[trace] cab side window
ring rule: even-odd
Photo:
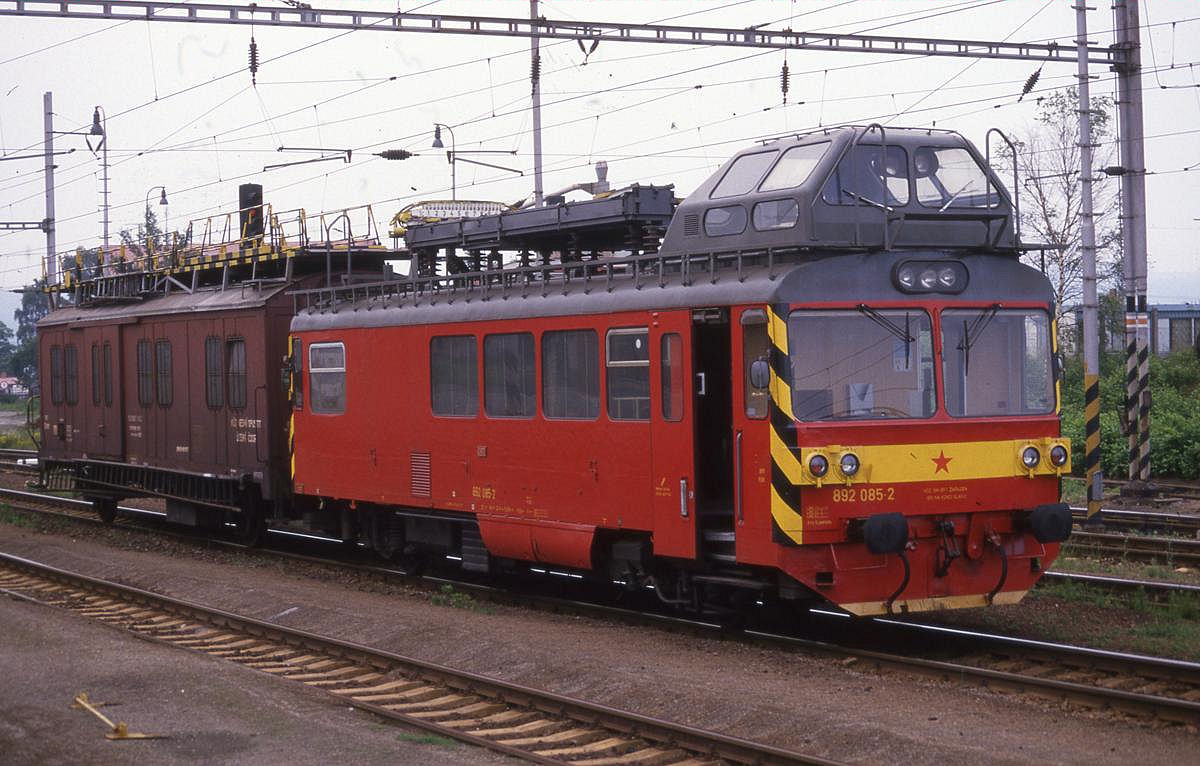
[[[339,342],[332,343],[316,343],[309,346],[310,405],[312,413],[321,414],[341,414],[345,412],[346,404],[346,360],[344,343]]]

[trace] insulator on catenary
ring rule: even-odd
[[[1040,67],[1028,77],[1023,87],[1022,92],[1017,101],[1020,101],[1033,90],[1040,78],[1042,68]]]
[[[256,77],[259,67],[259,57],[257,44],[252,35],[249,48],[249,69],[252,75],[252,84],[256,84]]]
[[[780,78],[780,84],[784,102],[786,101],[789,90],[790,76],[788,65],[785,61],[782,67]]]
[[[383,159],[388,160],[404,160],[413,156],[411,152],[404,150],[385,150],[378,153],[377,155]]]
[[[536,84],[540,79],[540,75],[541,63],[540,54],[534,56],[531,62],[531,81]]]

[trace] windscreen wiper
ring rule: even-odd
[[[971,346],[975,343],[991,321],[1002,307],[1000,303],[996,303],[981,311],[969,325],[967,320],[963,320],[963,328],[962,339],[956,348],[964,353],[964,376],[969,376],[969,363]]]
[[[865,315],[890,333],[904,342],[905,346],[905,363],[906,369],[910,367],[910,353],[911,345],[915,340],[910,331],[910,314],[906,311],[905,316],[904,328],[900,327],[883,315],[879,311],[864,304],[858,304],[857,310]]]

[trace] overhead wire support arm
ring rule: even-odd
[[[325,8],[279,8],[225,3],[183,4],[158,0],[85,0],[77,3],[58,0],[0,0],[0,16],[48,17],[111,20],[134,19],[164,22],[229,24],[345,30],[380,31],[576,40],[581,41],[625,42],[772,49],[805,49],[882,54],[1067,62],[1075,61],[1073,48],[1056,44],[924,38],[779,30],[567,20],[404,13]],[[1123,49],[1096,45],[1087,47],[1088,63],[1106,66],[1122,66],[1127,52]]]

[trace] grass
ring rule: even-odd
[[[0,449],[34,449],[35,445],[30,435],[23,425],[19,429],[10,431],[0,431]]]
[[[434,734],[422,733],[406,733],[397,734],[396,738],[398,741],[415,744],[422,744],[433,745],[443,747],[457,747],[459,743],[451,739]]]
[[[1091,588],[1085,584],[1069,583],[1045,583],[1039,586],[1036,596],[1056,599],[1074,606],[1093,608],[1124,615],[1125,620],[1115,620],[1111,627],[1100,629],[1090,637],[1089,643],[1104,645],[1116,644],[1130,650],[1155,655],[1193,658],[1200,657],[1200,599],[1193,594],[1171,593],[1165,601],[1154,601],[1142,591],[1120,594],[1114,594]],[[1079,635],[1064,635],[1063,640],[1077,641],[1084,637]]]
[[[0,411],[11,411],[23,413],[27,412],[27,400],[23,398],[16,398],[12,399],[2,398],[0,401]]]
[[[1160,564],[1123,560],[1093,558],[1085,555],[1078,556],[1064,555],[1055,561],[1054,568],[1062,571],[1112,576],[1125,578],[1155,580],[1195,584],[1200,584],[1200,571],[1192,567],[1173,567]]]
[[[23,528],[33,528],[35,525],[34,520],[25,514],[15,511],[5,504],[0,507],[0,523]]]
[[[1086,503],[1086,480],[1081,478],[1063,477],[1061,483],[1061,501],[1073,505],[1082,505]]]
[[[456,590],[452,585],[447,584],[440,587],[438,591],[432,595],[431,602],[435,605],[467,610],[481,613],[490,614],[491,610],[481,604],[470,595]]]

